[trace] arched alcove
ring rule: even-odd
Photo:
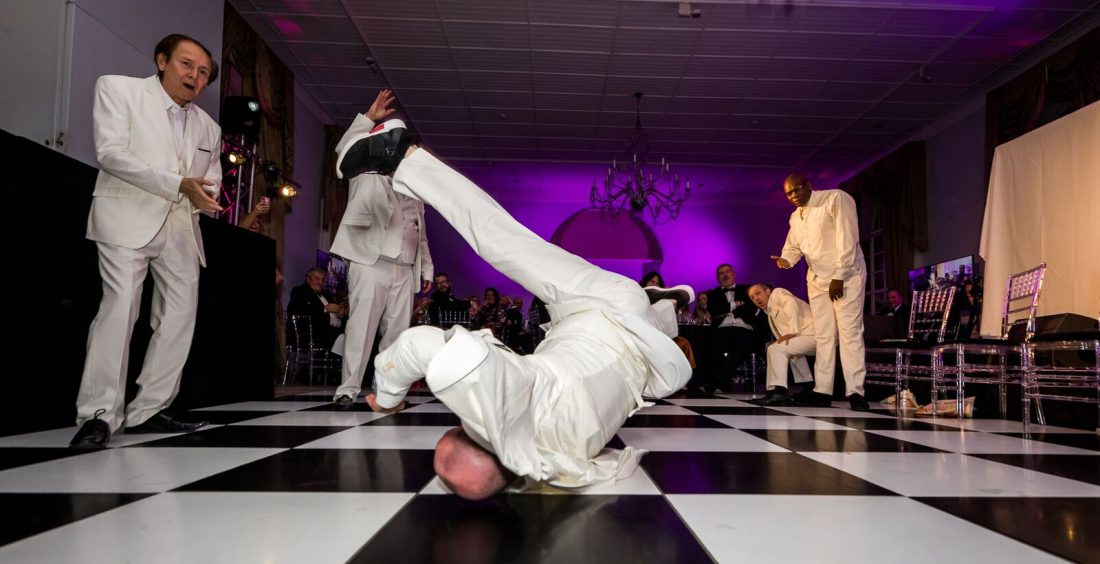
[[[588,208],[580,210],[569,217],[555,230],[551,242],[605,269],[636,279],[648,270],[658,270],[663,260],[663,253],[659,241],[650,227],[632,214],[624,213],[614,215],[606,211]]]

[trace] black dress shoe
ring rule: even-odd
[[[340,394],[334,399],[334,403],[337,407],[342,408],[351,408],[354,404],[354,398],[349,395],[345,394]]]
[[[830,395],[817,392],[811,392],[808,397],[794,402],[794,405],[800,407],[832,407],[832,399]]]
[[[671,288],[664,288],[656,286],[651,286],[644,288],[652,304],[665,299],[670,299],[675,300],[677,309],[684,307],[694,300],[694,291],[690,286],[684,285],[679,285]]]
[[[105,448],[108,442],[111,433],[109,425],[104,421],[97,418],[93,418],[84,422],[70,443],[69,448],[87,450],[96,450]]]
[[[786,389],[776,388],[776,389],[769,391],[767,395],[763,398],[755,400],[751,400],[751,403],[762,406],[789,406],[794,405],[794,401],[792,399],[787,393]]]
[[[802,386],[798,393],[794,394],[792,397],[794,401],[798,401],[808,399],[814,391],[814,386],[812,382]]]
[[[349,148],[339,156],[337,168],[342,178],[349,179],[364,173],[392,174],[400,163],[410,145],[415,143],[415,138],[407,129],[404,122],[398,119],[392,119],[377,125],[368,133],[349,141]]]
[[[130,434],[163,433],[179,433],[193,431],[198,429],[207,425],[208,421],[194,422],[186,422],[175,418],[170,415],[164,409],[154,415],[144,422],[138,425],[126,428],[125,433]]]
[[[870,405],[861,394],[853,394],[847,397],[851,410],[856,411],[865,412],[870,410]]]

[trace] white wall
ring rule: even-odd
[[[289,304],[289,290],[302,283],[307,270],[316,264],[316,251],[320,245],[321,235],[321,187],[324,158],[324,123],[328,118],[304,88],[296,80],[295,85],[294,121],[294,179],[303,188],[292,203],[293,212],[285,215],[284,242],[284,264],[283,305]]]
[[[97,78],[105,73],[144,77],[154,74],[153,51],[158,40],[171,32],[193,36],[211,51],[216,61],[221,59],[224,5],[222,0],[193,0],[186,2],[167,0],[71,0],[68,40],[62,33],[65,27],[65,2],[56,0],[4,0],[4,17],[0,29],[5,57],[0,58],[0,71],[6,77],[19,76],[19,88],[5,87],[0,95],[0,127],[42,143],[56,120],[66,142],[60,150],[81,161],[96,166],[91,131],[92,91]],[[219,111],[219,86],[213,83],[196,102],[217,121]]]

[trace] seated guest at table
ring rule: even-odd
[[[650,287],[654,286],[663,288],[667,287],[664,282],[663,278],[658,271],[650,271],[643,276],[639,283],[643,287]]]
[[[711,325],[712,319],[707,307],[708,299],[707,293],[701,293],[697,298],[693,314],[693,318],[694,324],[701,325]]]
[[[325,273],[321,268],[311,268],[307,273],[303,284],[292,289],[287,310],[288,316],[304,315],[309,316],[314,345],[318,348],[330,349],[337,336],[342,332],[343,320],[346,316],[346,308],[331,297],[323,292]],[[288,340],[293,339],[291,323],[288,323]]]
[[[454,297],[449,276],[445,273],[436,273],[434,279],[435,291],[431,296],[431,303],[427,308],[432,325],[440,326],[440,312],[466,312],[471,316],[476,315],[476,310],[471,302]]]
[[[910,309],[909,305],[905,303],[902,295],[899,291],[890,289],[886,294],[887,304],[878,311],[879,315],[884,315],[892,317],[894,322],[894,337],[899,338],[906,338],[908,334],[909,323],[910,319]]]
[[[767,346],[767,375],[766,384],[768,392],[766,397],[752,402],[767,406],[793,405],[786,386],[789,365],[793,373],[795,383],[810,384],[805,390],[812,390],[812,381],[806,356],[815,352],[816,344],[813,321],[809,304],[782,288],[775,288],[767,284],[755,284],[749,288],[748,294],[753,303],[766,313],[771,331],[777,339]]]
[[[736,368],[751,357],[752,353],[763,354],[763,340],[755,325],[760,322],[766,325],[766,316],[762,319],[757,319],[758,308],[748,299],[746,287],[736,285],[736,274],[731,264],[722,264],[715,270],[719,286],[707,292],[707,310],[711,316],[711,326],[717,329],[710,333],[706,357],[697,359],[701,364],[688,387],[693,391],[711,394],[721,386],[731,386],[730,374],[725,371],[724,362],[728,358],[730,368]]]
[[[499,292],[495,287],[487,287],[484,293],[484,302],[478,309],[476,318],[477,322],[476,327],[482,329],[489,329],[495,338],[502,341],[502,331],[505,321],[505,309],[502,304]]]

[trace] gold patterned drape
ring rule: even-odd
[[[247,23],[227,2],[225,6],[221,92],[221,101],[230,96],[253,96],[260,101],[264,117],[261,121],[257,153],[266,161],[274,164],[289,178],[293,178],[294,146],[294,77],[291,71],[281,62]],[[271,213],[263,219],[260,233],[276,241],[276,267],[283,271],[285,213],[289,211],[289,204],[282,197],[272,197]],[[285,361],[285,321],[281,315],[276,315],[276,371],[281,374]],[[253,187],[253,205],[267,192],[269,187],[261,169],[256,169]],[[277,313],[281,313],[282,305],[276,305]]]
[[[862,202],[875,206],[882,229],[887,288],[908,288],[908,272],[912,267],[915,251],[928,251],[928,236],[926,192],[925,146],[923,142],[910,142],[880,160],[842,184],[841,188],[851,193],[863,195]]]

